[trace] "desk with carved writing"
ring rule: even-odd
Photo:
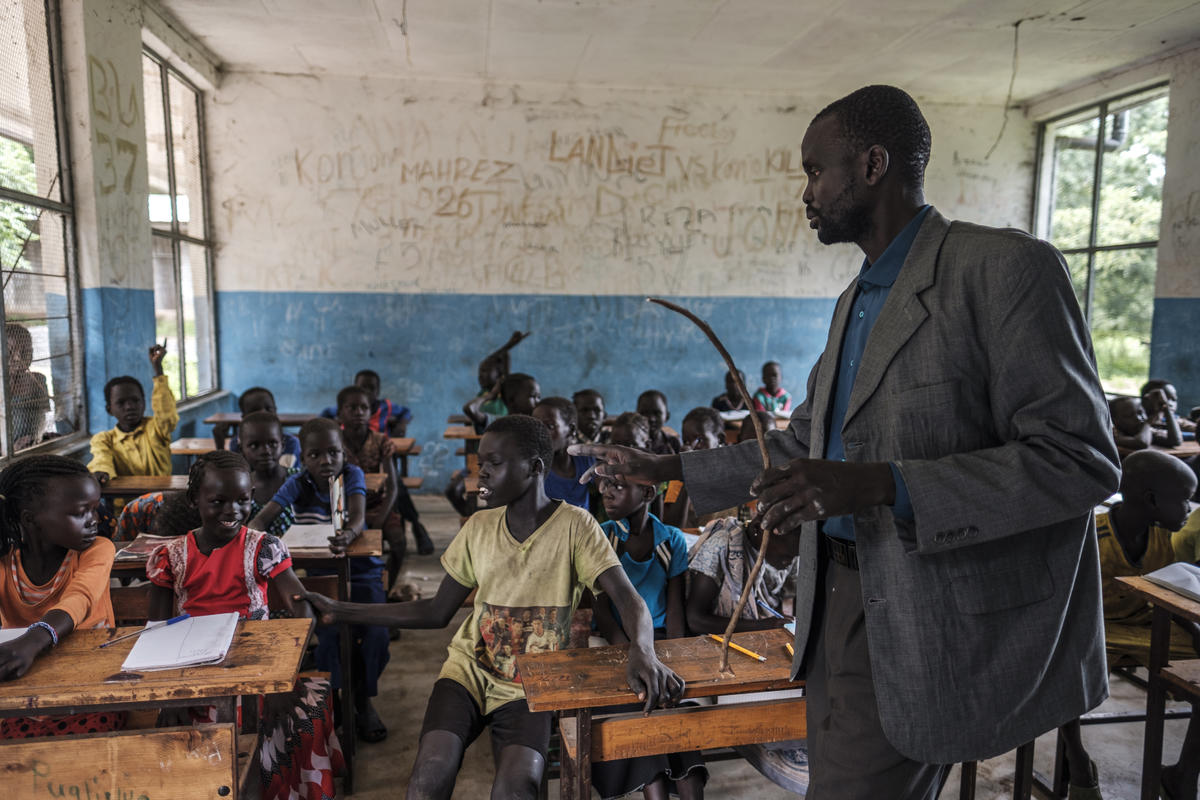
[[[562,777],[560,782],[562,798],[591,798],[591,763],[648,755],[806,738],[805,699],[791,696],[759,702],[660,709],[645,718],[640,712],[593,719],[593,708],[637,702],[624,676],[629,646],[609,646],[517,656],[517,666],[531,711],[560,711]],[[766,657],[763,663],[731,650],[730,655],[731,674],[719,674],[721,644],[707,637],[655,641],[657,657],[685,681],[684,699],[801,688],[804,683],[790,681],[791,656],[784,649],[793,637],[782,629],[735,634],[733,641]]]

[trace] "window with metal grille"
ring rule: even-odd
[[[68,158],[61,129],[63,119],[60,40],[56,4],[34,0],[0,0],[0,281],[4,287],[0,304],[0,349],[6,354],[1,371],[3,392],[0,396],[0,455],[6,456],[48,440],[86,430],[84,407],[77,278],[73,237],[73,208],[67,169]]]
[[[1166,166],[1168,89],[1164,84],[1117,97],[1048,121],[1041,126],[1037,231],[1065,254],[1076,295],[1090,326],[1100,379],[1108,392],[1135,396],[1148,377],[1157,249],[1162,211],[1162,189]]]
[[[166,343],[167,354],[162,365],[177,398],[193,397],[217,389],[211,275],[212,247],[208,224],[204,153],[203,111],[200,91],[156,53],[144,49],[143,58],[149,186],[148,211],[151,224],[155,308],[157,339]]]

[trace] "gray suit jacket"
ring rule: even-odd
[[[937,764],[979,759],[1005,752],[1098,705],[1107,695],[1098,550],[1091,509],[1118,488],[1119,464],[1087,332],[1060,253],[1022,232],[949,221],[930,209],[867,342],[842,429],[847,461],[896,461],[912,498],[916,524],[899,523],[886,506],[855,515],[868,639],[882,725],[890,742],[908,758]],[[852,283],[837,302],[826,347],[809,377],[806,400],[794,411],[789,430],[769,434],[772,464],[823,453],[840,349],[856,285]],[[684,454],[684,477],[697,512],[708,512],[743,502],[762,465],[754,442],[734,447]],[[817,576],[816,523],[801,535],[795,671],[802,675]]]

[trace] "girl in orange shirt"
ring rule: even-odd
[[[82,463],[61,456],[31,456],[15,460],[0,475],[0,624],[7,629],[25,627],[24,633],[0,645],[0,681],[24,676],[36,659],[77,628],[112,627],[114,619],[108,588],[115,551],[112,541],[97,537],[97,507],[101,496],[96,480]],[[124,715],[118,712],[0,720],[0,738],[30,737],[59,733],[107,732],[124,726]]]

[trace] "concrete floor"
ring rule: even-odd
[[[446,654],[446,644],[468,611],[463,610],[446,630],[404,631],[401,640],[392,643],[390,664],[383,676],[377,706],[391,733],[384,742],[372,745],[359,742],[355,800],[393,800],[402,796],[410,775],[427,698]],[[1098,767],[1105,800],[1136,800],[1139,796],[1143,727],[1141,723],[1085,727],[1084,739]],[[458,530],[458,518],[442,497],[425,494],[414,499],[438,548],[434,556],[413,555],[412,543],[402,579],[419,586],[423,597],[431,596],[444,575],[437,558]],[[769,782],[742,760],[711,763],[706,797],[721,800],[770,800],[794,796]],[[472,800],[488,797],[493,773],[490,743],[486,734],[468,750],[453,797]],[[1014,759],[1012,752],[980,764],[975,795],[981,800],[996,800],[1011,797]],[[1112,697],[1100,709],[1106,711],[1144,710],[1145,693],[1120,680],[1113,680]],[[1036,770],[1049,777],[1055,746],[1053,733],[1040,737],[1036,750]],[[1165,754],[1173,762],[1181,743],[1186,721],[1167,722]],[[955,766],[941,797],[947,800],[958,797],[959,769]],[[551,798],[558,795],[556,781],[550,785]]]

